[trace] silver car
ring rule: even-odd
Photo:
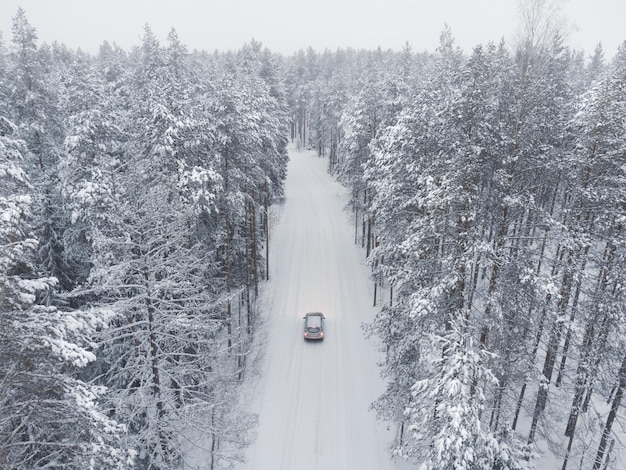
[[[324,340],[324,324],[325,316],[320,312],[308,312],[304,317],[304,340]]]

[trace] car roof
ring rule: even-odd
[[[315,315],[308,315],[306,318],[306,324],[310,327],[317,327],[321,326],[323,320],[323,316],[314,314]]]

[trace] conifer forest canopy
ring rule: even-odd
[[[189,51],[173,29],[163,44],[146,25],[140,46],[127,51],[104,41],[96,55],[41,42],[23,9],[19,9],[0,44],[0,459],[1,469],[182,469],[189,449],[199,445],[208,451],[210,469],[236,468],[253,440],[257,417],[241,403],[240,393],[261,308],[256,298],[267,285],[271,208],[282,201],[289,157],[286,148],[313,149],[326,163],[328,172],[349,190],[355,243],[361,245],[370,269],[376,316],[361,332],[381,344],[380,370],[387,388],[372,405],[378,417],[397,431],[390,453],[418,469],[623,469],[626,461],[626,296],[626,42],[613,57],[569,49],[558,33],[527,36],[517,44],[479,44],[468,54],[456,46],[452,33],[444,28],[436,51],[415,52],[408,44],[401,50],[302,50],[288,57],[274,53],[253,40],[232,52]]]

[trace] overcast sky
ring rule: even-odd
[[[518,0],[311,0],[303,2],[298,0],[0,0],[0,29],[6,44],[11,40],[12,19],[20,5],[24,8],[29,22],[37,31],[40,43],[57,41],[71,47],[94,53],[105,39],[128,50],[139,43],[146,23],[164,44],[168,33],[173,27],[187,48],[224,51],[237,49],[254,38],[272,51],[287,54],[310,46],[320,52],[327,48],[334,51],[338,48],[401,49],[407,40],[416,51],[434,51],[445,24],[449,26],[457,44],[468,52],[477,44],[503,39],[511,44],[518,24]],[[598,43],[602,43],[607,58],[612,58],[619,44],[626,40],[626,0],[563,0],[563,9],[569,25],[568,45],[591,54]]]

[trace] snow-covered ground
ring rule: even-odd
[[[249,398],[245,407],[259,416],[256,440],[246,451],[246,463],[239,466],[241,470],[306,470],[310,469],[339,470],[380,470],[406,468],[406,464],[391,462],[388,448],[395,431],[377,420],[369,406],[385,388],[376,362],[382,357],[373,340],[364,338],[362,323],[371,321],[374,315],[372,287],[362,249],[354,244],[354,228],[346,209],[347,193],[326,171],[328,161],[309,151],[298,151],[291,146],[284,204],[275,208],[276,222],[270,233],[270,281],[263,288],[261,321],[255,342],[260,354],[257,360],[250,358],[244,389]],[[303,316],[308,311],[322,311],[326,316],[326,340],[309,344],[303,340]]]

